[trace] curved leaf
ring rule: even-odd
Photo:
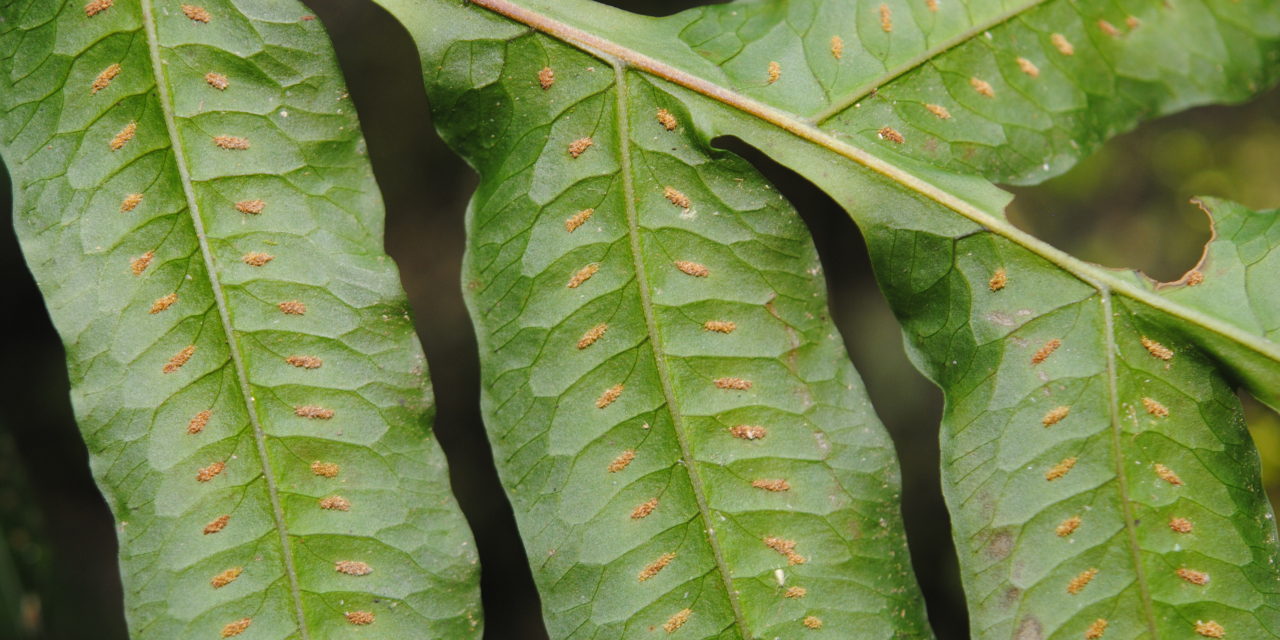
[[[14,182],[18,236],[67,349],[76,413],[91,453],[94,473],[119,523],[122,571],[132,636],[140,638],[342,638],[358,636],[364,623],[389,638],[478,637],[475,549],[448,488],[443,457],[426,429],[433,409],[426,369],[393,264],[381,249],[382,211],[353,112],[322,28],[297,3],[243,0],[195,6],[149,0],[81,3],[37,1],[9,3],[0,12],[0,143]]]
[[[485,417],[498,465],[516,511],[554,638],[632,638],[657,630],[692,638],[834,637],[889,638],[930,636],[906,552],[897,501],[899,486],[896,459],[829,318],[817,255],[799,217],[746,162],[710,148],[676,98],[649,77],[496,18],[448,3],[389,4],[418,36],[437,123],[446,139],[478,169],[482,179],[469,213],[465,288],[481,345]],[[431,32],[447,24],[449,39]]]
[[[1276,531],[1231,381],[1274,404],[1280,384],[1280,351],[1270,339],[1267,306],[1245,313],[1204,308],[1212,301],[1081,262],[1012,227],[1001,215],[1008,198],[980,177],[1032,182],[1064,169],[1092,146],[1143,117],[1210,100],[1238,100],[1274,81],[1280,56],[1280,24],[1266,2],[1180,1],[1129,7],[1100,2],[981,3],[919,2],[740,2],[649,20],[576,0],[474,0],[474,4],[633,69],[677,102],[702,138],[736,134],[807,176],[846,206],[865,232],[882,285],[904,323],[912,356],[948,395],[943,430],[944,474],[976,637],[1276,637],[1280,632]],[[1273,283],[1260,230],[1240,235],[1256,283]],[[451,2],[418,4],[425,14]],[[418,29],[422,42],[444,37]]]

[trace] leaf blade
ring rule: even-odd
[[[66,3],[19,3],[5,8],[3,154],[14,177],[20,238],[67,348],[75,405],[97,478],[119,522],[129,624],[137,637],[261,636],[350,637],[366,610],[378,628],[407,637],[441,633],[463,638],[477,633],[474,551],[448,488],[441,455],[424,430],[432,412],[429,382],[394,269],[381,250],[381,204],[363,157],[357,123],[341,101],[341,82],[325,36],[297,4],[248,2],[179,10],[145,1],[96,4],[96,12]],[[345,493],[326,510],[320,500]],[[314,259],[325,253],[339,257],[330,264]]]

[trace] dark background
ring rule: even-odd
[[[450,372],[434,378],[438,407],[436,431],[451,464],[454,489],[475,533],[481,557],[488,638],[543,640],[538,601],[511,513],[497,479],[478,411],[478,373],[474,335],[460,296],[459,275],[463,239],[463,212],[476,178],[436,137],[429,118],[416,55],[407,33],[371,1],[310,0],[309,4],[330,31],[363,124],[370,154],[387,206],[387,250],[399,263],[432,370]],[[113,640],[126,638],[111,518],[90,477],[86,454],[71,413],[62,351],[9,225],[0,225],[0,286],[8,318],[0,346],[0,635],[43,640]],[[1231,198],[1256,209],[1280,206],[1280,91],[1272,91],[1246,106],[1201,108],[1166,118],[1119,139],[1064,176],[1034,188],[1020,190],[1009,216],[1023,228],[1081,257],[1108,265],[1139,267],[1158,279],[1172,280],[1196,262],[1208,232],[1207,218],[1186,200],[1197,193]],[[904,510],[913,558],[940,640],[966,638],[967,623],[937,474],[937,437],[941,395],[912,369],[902,350],[899,331],[873,281],[862,242],[849,218],[822,193],[753,150],[739,149],[771,178],[803,213],[819,246],[831,292],[833,311],[878,411],[895,439],[904,472]],[[1264,478],[1274,499],[1280,495],[1280,419],[1246,399],[1251,426],[1264,460]],[[610,4],[657,15],[697,2],[613,0]],[[0,211],[9,210],[7,177],[0,175]]]

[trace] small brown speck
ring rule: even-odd
[[[193,21],[203,23],[209,23],[211,19],[210,13],[202,7],[194,5],[182,5],[181,9],[185,16]]]
[[[307,369],[313,369],[320,368],[323,363],[320,358],[313,356],[304,356],[296,355],[285,358],[286,363],[295,367]]]
[[[196,351],[194,344],[186,347],[171,357],[169,361],[162,368],[163,373],[168,374],[176,372],[189,361]]]
[[[1052,44],[1062,55],[1069,56],[1074,55],[1074,47],[1061,33],[1053,33],[1050,39]]]
[[[608,328],[607,323],[602,323],[593,327],[584,333],[576,345],[579,350],[587,348],[604,336]]]
[[[1163,464],[1157,463],[1153,465],[1154,471],[1159,478],[1174,486],[1181,486],[1183,483],[1179,476],[1168,467]]]
[[[666,567],[676,557],[676,553],[668,552],[662,555],[639,572],[638,577],[638,582],[644,582],[654,577]]]
[[[129,212],[135,209],[143,200],[143,194],[136,193],[129,194],[123,199],[119,208],[120,212]]]
[[[1099,640],[1103,637],[1109,622],[1105,619],[1099,618],[1094,621],[1086,630],[1084,636],[1086,640]]]
[[[1127,27],[1131,30],[1138,28],[1141,24],[1140,20],[1134,16],[1128,16],[1125,21]]]
[[[1200,270],[1192,270],[1185,275],[1185,284],[1190,287],[1197,286],[1203,283],[1205,276]]]
[[[577,158],[583,154],[583,153],[595,143],[591,137],[584,137],[573,141],[568,146],[568,152],[573,158]]]
[[[1141,339],[1141,344],[1153,357],[1167,361],[1172,359],[1174,352],[1160,343],[1143,336]]]
[[[360,626],[372,624],[375,620],[375,617],[373,613],[366,611],[351,611],[344,614],[346,618],[351,624]]]
[[[752,388],[753,384],[751,381],[735,377],[725,377],[719,378],[714,381],[715,386],[720,389],[731,390],[748,390]]]
[[[1067,474],[1076,464],[1078,458],[1072,457],[1068,457],[1063,460],[1045,473],[1045,477],[1047,481],[1053,481],[1061,478]]]
[[[1097,26],[1102,33],[1110,37],[1117,37],[1121,34],[1118,29],[1108,21],[1100,18],[1097,22]]]
[[[692,609],[685,608],[670,617],[663,625],[664,630],[668,633],[673,633],[687,622],[692,613]]]
[[[319,502],[319,508],[326,510],[349,511],[351,507],[350,501],[341,496],[334,495],[323,498]]]
[[[595,402],[595,406],[599,409],[605,409],[619,398],[624,389],[624,385],[618,384],[607,389],[599,396]]]
[[[926,5],[928,9],[932,12],[937,12],[939,9],[939,0],[926,0]]]
[[[1058,423],[1069,415],[1070,411],[1070,407],[1066,406],[1058,406],[1045,414],[1042,419],[1042,423],[1046,428]]]
[[[1031,357],[1031,365],[1037,365],[1043,362],[1061,346],[1061,340],[1056,338],[1048,341]]]
[[[985,97],[992,98],[996,95],[991,85],[987,82],[975,76],[970,78],[970,84],[976,92]]]
[[[883,126],[878,132],[878,136],[881,138],[897,144],[903,144],[905,140],[901,133],[889,126]]]
[[[587,208],[576,213],[565,220],[565,227],[566,231],[571,233],[584,224],[594,213],[594,208]]]
[[[1067,537],[1076,531],[1082,523],[1082,520],[1080,516],[1072,516],[1062,521],[1055,529],[1057,536],[1062,537]]]
[[[343,561],[339,561],[335,563],[335,572],[353,576],[363,576],[371,574],[374,570],[367,563],[358,561],[348,560]]]
[[[1145,408],[1148,413],[1156,417],[1167,417],[1169,414],[1169,410],[1161,403],[1149,397],[1144,397],[1142,401]]]
[[[217,533],[224,529],[230,519],[230,515],[222,515],[209,523],[204,527],[203,532],[204,535],[208,535]]]
[[[200,433],[207,425],[212,415],[211,410],[203,410],[190,419],[187,429],[187,434],[194,435]]]
[[[703,326],[706,331],[728,334],[736,330],[736,323],[731,321],[706,321]]]
[[[592,263],[585,266],[573,275],[567,284],[567,288],[577,288],[597,273],[599,269],[599,264]]]
[[[551,88],[555,82],[555,72],[549,67],[543,67],[538,74],[538,80],[539,84],[543,90],[547,90]]]
[[[275,258],[272,255],[260,252],[249,252],[242,256],[241,261],[247,265],[255,267],[261,267],[272,261]]]
[[[83,10],[87,17],[92,17],[112,7],[114,3],[114,0],[93,0],[85,5]]]
[[[670,186],[664,187],[664,197],[674,205],[681,208],[686,209],[691,208],[691,202],[689,198],[680,191]]]
[[[229,584],[239,577],[243,572],[243,568],[235,567],[224,571],[214,576],[210,582],[213,588],[220,588]]]
[[[1040,74],[1039,68],[1032,62],[1026,58],[1022,57],[1017,57],[1017,63],[1021,71],[1027,75],[1034,78],[1038,77]]]
[[[1067,592],[1072,595],[1076,595],[1088,585],[1096,576],[1100,572],[1095,568],[1091,568],[1083,571],[1071,579],[1066,588]]]
[[[667,131],[674,131],[678,126],[678,122],[674,115],[668,110],[664,108],[659,108],[656,113],[656,118],[659,124]]]
[[[795,552],[796,541],[770,536],[763,539],[763,541],[766,546],[787,558],[789,565],[803,564],[808,560]]]
[[[634,450],[625,450],[611,461],[607,468],[608,473],[617,473],[627,468],[634,459],[636,455]]]
[[[244,137],[220,135],[212,138],[214,145],[222,149],[235,150],[246,150],[250,148],[250,142]]]
[[[805,617],[801,623],[808,629],[817,630],[823,628],[823,621],[818,617],[810,615]]]
[[[1007,284],[1008,279],[1006,269],[1000,266],[994,273],[990,279],[988,285],[990,291],[994,292],[1002,290]]]
[[[265,201],[258,199],[246,200],[235,203],[236,210],[242,213],[256,215],[262,213],[265,207]]]
[[[740,439],[751,440],[761,439],[767,436],[767,428],[760,426],[743,424],[734,426],[729,429],[730,434],[735,437]]]
[[[199,469],[195,479],[200,482],[207,482],[216,477],[224,471],[226,466],[224,462],[214,462],[206,467]]]
[[[118,76],[123,68],[118,64],[111,64],[100,73],[91,84],[91,94],[95,94],[101,90],[107,88],[113,79]]]
[[[109,146],[112,151],[116,151],[124,147],[126,143],[133,139],[137,130],[137,122],[130,122],[110,140]]]
[[[781,72],[781,64],[775,61],[771,61],[768,65],[767,72],[767,84],[773,84],[780,78]]]
[[[1225,637],[1225,630],[1222,625],[1214,621],[1198,621],[1194,624],[1194,631],[1201,636],[1210,638],[1219,639]]]
[[[707,277],[710,273],[706,266],[696,262],[688,261],[676,261],[673,265],[682,272],[688,275],[696,277]]]
[[[791,487],[787,481],[782,479],[757,479],[752,482],[752,487],[772,492],[784,492],[789,491]]]
[[[315,475],[327,478],[333,478],[338,476],[340,472],[340,465],[330,462],[315,461],[311,463],[310,468]]]
[[[1189,519],[1178,517],[1172,517],[1168,523],[1171,530],[1176,533],[1180,533],[1184,534],[1192,532],[1194,527]]]
[[[156,314],[166,310],[178,301],[178,295],[175,293],[171,293],[155,300],[149,310],[148,314]]]
[[[652,513],[657,507],[659,503],[659,499],[655,497],[635,507],[630,515],[631,519],[643,519]]]
[[[1179,568],[1176,572],[1177,576],[1187,582],[1196,585],[1206,585],[1209,581],[1209,575],[1200,571],[1184,568]]]
[[[220,91],[227,89],[229,86],[228,78],[222,74],[214,72],[209,72],[203,77],[208,85]]]
[[[948,109],[940,105],[929,103],[924,105],[926,109],[938,118],[944,120],[950,119],[952,117]]]
[[[881,28],[884,32],[889,33],[893,30],[891,9],[887,4],[883,3],[878,8]]]
[[[306,304],[300,301],[294,300],[281,302],[277,305],[280,311],[288,315],[304,315],[307,310]]]
[[[783,594],[783,598],[796,599],[803,598],[807,593],[807,589],[799,586],[793,586],[786,589]]]
[[[229,638],[238,635],[246,630],[251,625],[252,619],[247,617],[240,620],[226,624],[221,631],[221,638]]]
[[[830,50],[833,57],[838,60],[842,58],[844,49],[844,43],[842,39],[839,35],[833,35],[830,40]]]
[[[335,412],[331,409],[311,405],[295,407],[294,412],[296,416],[311,419],[318,419],[327,420],[332,418]]]

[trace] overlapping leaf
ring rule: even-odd
[[[0,144],[14,183],[18,236],[67,349],[76,412],[91,454],[95,475],[117,519],[130,632],[137,638],[340,638],[360,636],[364,627],[395,638],[474,638],[480,632],[474,549],[449,490],[442,457],[428,430],[432,404],[426,370],[392,261],[381,251],[382,209],[355,119],[323,31],[298,3],[245,0],[194,6],[160,0],[75,2],[9,2],[0,12]]]
[[[1010,226],[1000,214],[1008,198],[979,177],[1033,182],[1063,170],[1092,146],[1141,119],[1197,103],[1239,100],[1275,81],[1280,53],[1280,24],[1266,2],[1180,1],[1123,5],[1099,2],[736,2],[653,20],[574,0],[474,0],[467,15],[490,11],[632,70],[686,114],[700,138],[736,134],[813,180],[846,206],[863,229],[885,292],[904,323],[912,356],[948,395],[943,430],[944,478],[977,638],[1276,637],[1280,630],[1275,524],[1259,484],[1256,456],[1230,385],[1237,380],[1272,405],[1280,385],[1280,351],[1271,340],[1269,215],[1232,216],[1232,241],[1210,251],[1240,256],[1211,261],[1173,289],[1080,262]],[[436,0],[399,11],[429,53],[475,47],[476,32],[422,21],[457,3]],[[486,145],[492,132],[480,128],[471,139]],[[441,64],[428,54],[428,79]]]
[[[898,508],[897,462],[828,317],[821,268],[802,223],[777,193],[742,160],[714,151],[694,132],[690,115],[667,90],[646,76],[484,14],[440,2],[401,14],[426,30],[447,24],[455,39],[421,39],[433,107],[445,138],[477,168],[483,178],[470,211],[466,287],[481,346],[487,424],[501,474],[512,498],[554,638],[636,638],[652,632],[704,638],[831,637],[893,638],[929,636],[907,555]]]

